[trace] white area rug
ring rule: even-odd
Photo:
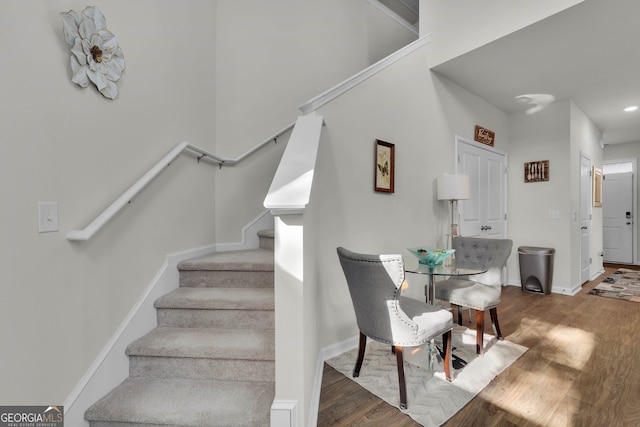
[[[444,423],[465,405],[500,373],[526,352],[528,348],[506,341],[499,341],[492,335],[484,334],[485,354],[481,357],[477,356],[475,350],[475,331],[467,328],[454,325],[452,345],[458,349],[453,353],[469,362],[463,369],[454,370],[452,383],[446,381],[441,365],[436,365],[432,371],[424,367],[428,355],[426,350],[421,348],[418,355],[409,356],[410,348],[405,349],[405,372],[408,408],[405,413],[424,426],[438,426]],[[395,407],[399,407],[399,396],[396,358],[389,345],[385,345],[369,340],[359,378],[353,378],[352,373],[357,357],[357,348],[326,361],[331,366],[363,387]]]

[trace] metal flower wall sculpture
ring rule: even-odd
[[[105,97],[113,99],[118,95],[118,88],[116,83],[120,78],[125,66],[123,53],[114,34],[107,30],[105,17],[96,6],[89,6],[84,9],[81,15],[72,10],[65,13],[61,13],[62,17],[65,40],[71,47],[70,61],[72,70],[72,76],[71,81],[84,88],[88,86],[90,80]]]

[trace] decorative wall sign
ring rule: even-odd
[[[393,193],[394,191],[394,174],[395,148],[394,144],[379,140],[375,140],[375,159],[374,182],[375,191]]]
[[[105,97],[113,99],[118,95],[118,88],[116,83],[120,78],[125,66],[123,53],[115,36],[106,29],[106,19],[96,6],[89,6],[84,9],[81,15],[72,10],[65,13],[61,13],[62,17],[65,40],[71,48],[70,60],[72,71],[71,81],[84,88],[88,86],[90,80]]]
[[[524,183],[534,182],[538,182],[549,181],[549,160],[541,160],[543,161],[525,162],[524,165]]]
[[[475,141],[491,146],[494,146],[495,132],[492,131],[477,125],[475,127],[475,138],[474,136]]]
[[[603,177],[602,170],[593,166],[592,169],[592,175],[593,179],[592,188],[592,205],[595,207],[602,207],[602,183]]]

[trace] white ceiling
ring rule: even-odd
[[[640,141],[640,109],[634,113],[625,113],[622,108],[632,105],[640,105],[640,0],[587,0],[576,6],[466,54],[435,67],[434,71],[444,76],[508,113],[527,109],[532,106],[515,100],[517,95],[536,93],[553,94],[557,100],[571,99],[603,132],[603,144],[610,144]]]

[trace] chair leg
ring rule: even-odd
[[[396,350],[396,354],[398,374],[399,381],[400,403],[400,409],[407,409],[407,402],[406,385],[404,372],[403,359],[403,347],[399,346],[395,346]]]
[[[476,310],[476,346],[477,354],[482,355],[484,354],[483,342],[484,328],[484,311],[480,310]]]
[[[450,330],[442,335],[443,342],[443,346],[445,354],[443,364],[444,362],[444,370],[447,381],[452,381],[451,371],[452,363],[452,356],[451,358],[452,350],[452,331]]]
[[[462,312],[463,308],[461,306],[455,305],[455,306],[457,309],[457,321],[458,325],[462,325]],[[471,322],[471,308],[468,308],[469,322],[470,324]]]
[[[366,345],[367,338],[366,335],[361,332],[360,333],[359,348],[358,357],[353,372],[353,376],[354,378],[359,376],[360,369],[361,369],[364,357]]]
[[[502,340],[503,338],[500,328],[498,318],[497,312],[497,308],[495,307],[490,309],[490,315],[495,335],[496,335],[497,339]]]
[[[458,305],[453,305],[456,307],[457,317],[457,321],[458,325],[462,325],[462,307]]]

